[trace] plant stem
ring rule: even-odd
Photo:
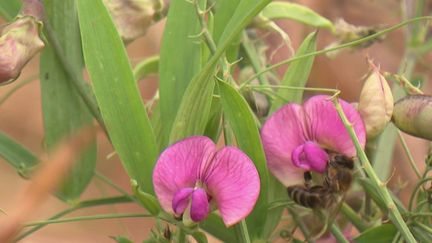
[[[362,232],[368,228],[367,226],[358,215],[349,205],[344,202],[341,207],[340,210],[343,215],[354,225],[359,232]]]
[[[111,219],[123,218],[140,217],[152,217],[152,215],[139,213],[139,214],[134,213],[130,213],[128,214],[104,214],[88,216],[84,216],[74,217],[62,219],[56,219],[37,221],[26,223],[22,226],[25,227],[43,225],[51,224],[66,223],[71,222],[86,221],[90,220]]]
[[[400,131],[398,130],[397,129],[397,134],[405,152],[407,156],[409,161],[412,168],[416,174],[418,178],[419,179],[423,178],[422,177],[415,161],[409,149],[407,144]]]
[[[331,232],[334,237],[336,238],[337,242],[342,243],[349,243],[349,242],[337,226],[336,224],[331,224],[330,229]]]
[[[49,220],[52,220],[57,219],[65,215],[80,209],[96,206],[113,204],[122,203],[126,203],[133,202],[131,199],[125,196],[122,196],[118,197],[114,197],[95,199],[84,201],[83,201],[72,207],[60,212],[49,218]],[[40,224],[27,231],[20,234],[15,240],[18,241],[23,239],[27,236],[42,228],[48,224]]]
[[[250,236],[249,238],[249,233],[247,227],[246,221],[244,220],[242,220],[236,225],[235,230],[237,238],[237,241],[241,243],[251,243]]]
[[[330,48],[324,49],[306,54],[294,57],[280,62],[270,66],[262,70],[254,75],[241,85],[245,85],[249,83],[256,78],[264,73],[272,70],[286,64],[305,58],[313,56],[321,55],[326,53],[341,49],[354,46],[377,38],[381,36],[411,23],[414,23],[419,21],[432,20],[432,16],[424,16],[410,19],[383,30],[376,33],[360,39]]]
[[[342,107],[338,100],[336,96],[333,100],[334,105],[338,113],[356,148],[358,157],[362,163],[363,168],[378,192],[380,194],[388,209],[390,219],[400,231],[406,241],[410,243],[414,243],[417,242],[403,219],[390,194],[387,188],[385,183],[382,182],[376,174],[371,165],[365,153],[361,147],[360,143],[354,130],[352,125],[347,118],[343,111]]]

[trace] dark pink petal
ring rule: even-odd
[[[302,183],[303,179],[303,170],[293,165],[291,157],[293,150],[306,142],[305,131],[303,124],[304,116],[301,106],[294,104],[289,104],[284,106],[274,113],[266,122],[263,126],[261,132],[262,142],[266,155],[268,167],[274,176],[286,186]]]
[[[316,142],[325,148],[334,152],[338,152],[350,156],[356,156],[356,151],[350,137],[337,113],[337,112],[329,96],[319,95],[311,98],[305,102],[303,106],[305,114],[306,122],[308,126],[308,135],[311,140]],[[364,147],[366,139],[365,127],[360,115],[354,107],[342,99],[338,99],[348,119],[352,124],[362,146]]]
[[[204,220],[208,215],[210,211],[210,207],[207,194],[206,191],[201,188],[198,188],[193,191],[192,196],[191,205],[190,216],[193,221],[198,222]]]
[[[248,156],[238,149],[233,147],[225,147],[217,152],[212,162],[208,165],[206,170],[203,170],[202,179],[204,183],[207,187],[207,191],[213,200],[214,199],[224,222],[228,227],[245,218],[252,210],[258,197],[260,190],[260,181],[258,173],[253,163]]]
[[[153,183],[156,195],[164,210],[170,213],[174,213],[172,206],[174,196],[180,189],[187,188],[194,188],[196,183],[202,162],[210,159],[213,155],[215,150],[215,145],[209,138],[201,136],[195,136],[180,141],[170,146],[160,155],[153,172]]]
[[[190,198],[191,195],[194,190],[193,188],[185,188],[181,189],[175,193],[172,202],[172,207],[176,215],[180,215],[184,213],[185,210],[189,204]]]
[[[309,171],[310,170],[322,173],[325,171],[329,157],[326,151],[325,151],[317,144],[313,142],[307,142],[304,144],[299,146],[293,151],[292,156],[293,164],[298,167]]]

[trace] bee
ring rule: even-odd
[[[354,163],[352,159],[342,154],[331,154],[329,162],[328,162],[324,177],[324,181],[322,185],[317,185],[311,186],[312,178],[310,172],[305,172],[304,176],[305,180],[305,185],[299,185],[289,186],[287,189],[289,197],[298,204],[308,208],[317,209],[326,209],[335,204],[338,200],[340,196],[344,196],[352,184],[354,167]]]

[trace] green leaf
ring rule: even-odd
[[[269,0],[263,0],[259,1],[251,0],[242,0],[228,23],[220,38],[216,51],[201,70],[191,81],[185,92],[171,130],[170,139],[171,143],[191,135],[203,134],[207,122],[211,104],[211,95],[213,94],[214,82],[212,78],[215,72],[216,65],[226,49],[253,18],[257,14],[271,1]]]
[[[314,56],[304,58],[292,63],[287,70],[281,82],[282,87],[283,86],[304,87],[308,79],[314,60]],[[277,97],[272,104],[271,109],[271,114],[273,112],[283,105],[286,101],[300,103],[302,99],[303,95],[303,90],[299,90],[279,89],[277,92]],[[295,56],[301,56],[316,51],[316,42],[317,32],[313,32],[307,36],[303,42],[300,46]]]
[[[158,73],[159,69],[159,60],[160,60],[159,56],[153,56],[143,60],[136,65],[133,71],[134,76],[135,80],[139,81],[140,80],[146,78],[148,75]]]
[[[213,97],[211,106],[210,110],[209,119],[204,132],[204,135],[210,138],[211,138],[216,144],[221,134],[222,124],[221,120],[222,118],[222,110],[219,97]]]
[[[354,242],[359,243],[374,243],[391,242],[395,236],[397,232],[397,228],[392,224],[385,224],[369,229],[365,231],[354,239]]]
[[[135,80],[131,68],[122,40],[119,36],[107,10],[101,0],[77,0],[78,13],[81,30],[82,42],[85,61],[99,106],[112,143],[122,161],[123,165],[131,178],[136,180],[143,191],[153,194],[152,177],[152,172],[158,152],[154,135]]]
[[[48,43],[41,56],[40,65],[40,74],[42,105],[45,134],[44,142],[48,150],[54,148],[61,139],[72,134],[82,127],[93,123],[93,118],[68,76],[52,48]],[[67,56],[70,67],[74,69],[76,73],[80,73],[83,66],[81,48],[79,27],[76,13],[75,2],[71,0],[58,1],[52,0],[44,0],[45,12],[53,30],[58,38],[59,43],[63,51],[63,54]],[[62,184],[57,194],[62,199],[68,201],[73,201],[77,199],[86,188],[90,181],[93,175],[96,162],[96,144],[94,141],[82,154]]]
[[[291,19],[314,27],[321,28],[330,29],[328,30],[334,31],[335,28],[331,21],[328,20],[309,8],[298,4],[285,2],[272,2],[263,10],[261,14],[265,17],[269,19]]]
[[[214,29],[213,34],[214,42],[218,43],[221,36],[227,26],[227,25],[234,13],[237,7],[241,0],[219,0],[215,2]]]
[[[0,131],[0,156],[5,160],[17,170],[19,174],[27,178],[28,178],[31,171],[38,163],[38,158],[26,148],[5,134]]]
[[[21,1],[17,0],[0,0],[0,13],[3,18],[8,21],[11,21],[18,13],[21,7]]]
[[[249,232],[251,235],[258,236],[261,234],[263,227],[263,223],[266,219],[267,209],[268,183],[268,175],[265,156],[256,122],[252,111],[243,97],[230,85],[224,82],[220,81],[218,83],[224,115],[234,133],[238,147],[250,157],[254,163],[260,176],[260,195],[252,213],[248,216],[247,220]]]
[[[194,37],[201,31],[196,11],[193,4],[185,0],[171,1],[164,32],[160,54],[159,80],[160,94],[160,107],[162,127],[163,144],[166,144],[170,132],[185,91],[191,80],[199,71],[201,67],[201,45],[198,43],[200,38]]]

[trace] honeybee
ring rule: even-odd
[[[305,185],[299,185],[289,186],[287,189],[289,197],[298,204],[308,208],[317,209],[325,209],[336,203],[341,195],[343,196],[351,186],[353,178],[354,163],[352,159],[342,154],[331,154],[329,162],[328,162],[324,177],[324,181],[322,185],[317,185],[311,186],[312,177],[310,172],[305,172],[304,176],[305,178]]]

